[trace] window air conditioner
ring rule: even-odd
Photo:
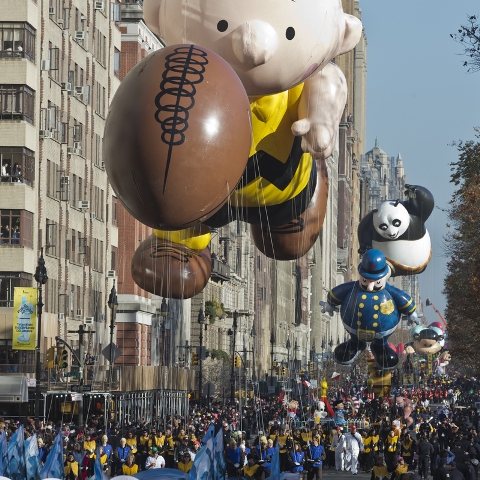
[[[79,150],[74,148],[75,147],[68,146],[67,149],[67,154],[72,154],[79,155],[80,153],[80,151]]]
[[[47,130],[40,130],[39,133],[39,137],[42,139],[52,138],[53,135],[51,131]]]

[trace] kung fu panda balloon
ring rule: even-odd
[[[432,253],[430,236],[425,226],[425,222],[433,211],[434,205],[434,200],[431,192],[422,186],[414,185],[406,185],[405,195],[409,196],[406,201],[394,200],[386,201],[380,204],[379,208],[372,211],[363,218],[358,227],[359,253],[363,254],[369,249],[374,248],[382,251],[392,268],[392,276],[396,276],[412,274],[418,274],[424,271],[431,258]]]

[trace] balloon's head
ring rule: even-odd
[[[248,94],[252,96],[270,94],[286,90],[302,82],[319,71],[337,55],[353,49],[360,39],[362,28],[360,20],[344,13],[340,0],[298,0],[144,0],[144,17],[149,28],[163,39],[167,44],[192,43],[211,49],[224,58],[234,69],[244,85]]]

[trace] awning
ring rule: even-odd
[[[28,402],[28,392],[27,377],[23,375],[4,375],[0,377],[0,402],[11,403],[15,403],[22,402],[20,403]]]

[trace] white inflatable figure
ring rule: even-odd
[[[144,0],[144,17],[148,27],[169,45],[182,43],[197,44],[214,51],[226,60],[233,68],[241,80],[251,100],[257,97],[279,93],[301,86],[301,92],[294,103],[291,129],[294,135],[302,136],[301,147],[304,152],[310,152],[314,159],[325,159],[332,153],[340,120],[346,104],[347,92],[345,77],[339,68],[330,62],[335,56],[352,50],[361,38],[362,25],[358,18],[343,13],[341,0],[298,0]]]
[[[325,409],[325,404],[323,401],[317,400],[315,403],[315,407],[314,416],[315,424],[320,424],[322,419],[327,417],[327,413]]]
[[[434,198],[430,191],[420,185],[405,185],[407,200],[403,201],[397,200],[388,200],[380,204],[378,208],[368,213],[361,221],[358,227],[359,253],[363,254],[369,249],[374,248],[382,251],[392,267],[392,276],[396,276],[412,274],[418,274],[424,271],[431,258],[431,241],[425,223],[434,209]]]

